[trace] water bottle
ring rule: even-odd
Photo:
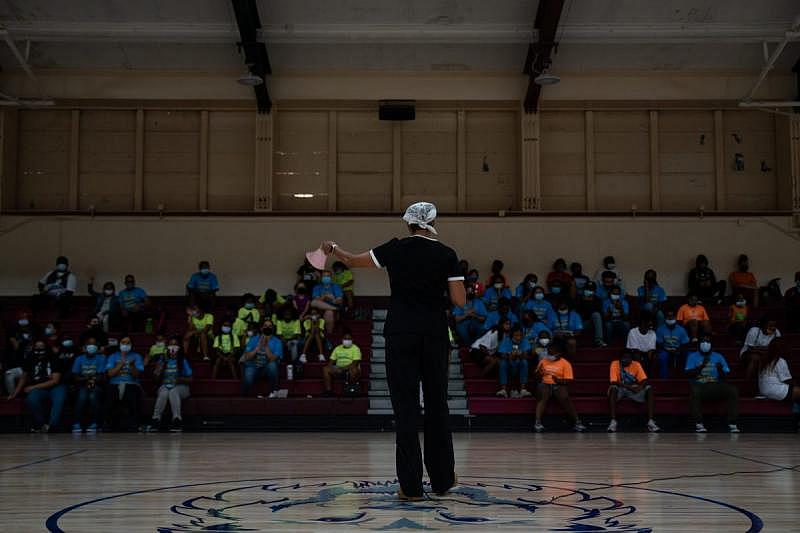
[[[294,370],[293,365],[289,364],[291,365],[287,365],[287,380],[291,381],[294,377],[293,370]]]
[[[154,330],[154,322],[152,318],[148,318],[146,321],[145,326],[145,333],[148,334],[152,334]]]

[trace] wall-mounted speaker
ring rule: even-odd
[[[398,121],[404,121],[415,120],[415,101],[411,100],[381,100],[379,103],[379,120]]]

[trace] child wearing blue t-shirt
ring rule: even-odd
[[[140,383],[140,376],[144,369],[144,361],[140,354],[133,351],[130,337],[124,337],[119,341],[118,350],[108,357],[106,363],[106,371],[109,382],[106,397],[106,429],[110,430],[116,424],[122,431],[136,429],[139,424],[140,403],[142,396],[142,391]],[[127,412],[127,418],[114,415],[114,411],[118,404],[124,404]]]
[[[555,313],[553,307],[545,298],[544,288],[540,287],[536,287],[533,292],[533,298],[528,300],[526,303],[521,306],[521,311],[529,310],[533,311],[537,317],[538,320],[545,324],[548,328],[552,329],[555,321]]]
[[[152,419],[147,431],[158,431],[161,426],[161,418],[168,402],[172,412],[172,422],[170,430],[174,432],[181,432],[183,425],[181,411],[181,402],[190,396],[189,385],[192,379],[192,371],[180,344],[181,340],[178,336],[172,336],[168,343],[165,358],[157,364],[154,373],[154,377],[160,385],[157,391],[157,396]]]
[[[266,378],[269,384],[269,399],[277,398],[278,377],[279,365],[283,355],[283,343],[275,334],[275,328],[273,322],[269,319],[264,321],[260,333],[249,337],[243,358],[244,362],[243,375],[242,373],[243,397],[248,395],[257,379]]]
[[[532,395],[527,388],[531,347],[528,341],[524,336],[522,330],[517,327],[512,330],[511,335],[505,337],[500,343],[497,351],[499,358],[499,379],[501,387],[496,395],[505,398],[509,397],[508,384],[510,379],[518,378],[520,385],[519,390],[513,390],[511,394],[512,398],[528,397]]]
[[[220,288],[217,276],[210,270],[210,263],[204,260],[199,262],[198,271],[192,274],[186,286],[187,293],[190,299],[190,304],[194,304],[199,306],[205,311],[212,311],[215,306],[215,297]]]
[[[622,293],[620,287],[615,285],[610,291],[609,298],[604,301],[603,308],[606,338],[604,341],[611,345],[615,334],[627,335],[631,328],[629,318],[630,308],[628,303]]]
[[[83,353],[76,358],[72,365],[72,375],[73,381],[77,388],[77,395],[75,407],[75,420],[72,429],[75,434],[83,431],[82,424],[85,408],[89,403],[91,411],[90,423],[86,427],[86,433],[95,433],[100,422],[103,387],[105,382],[106,358],[99,350],[96,339],[88,337],[83,349]]]
[[[683,350],[690,342],[688,334],[684,327],[677,323],[675,311],[671,309],[665,311],[665,323],[656,329],[657,355],[659,360],[660,378],[669,378],[670,367],[678,367],[682,361]]]

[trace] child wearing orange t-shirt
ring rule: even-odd
[[[737,270],[733,272],[729,275],[729,280],[733,294],[737,294],[741,293],[745,298],[754,308],[758,306],[758,285],[757,280],[753,273],[749,271],[749,259],[747,255],[743,254],[739,256],[737,263]]]
[[[704,335],[711,335],[711,325],[709,316],[704,306],[700,305],[696,295],[690,294],[687,299],[687,303],[681,306],[678,311],[677,318],[678,322],[685,327],[692,341],[696,343],[701,333]]]
[[[545,429],[541,421],[546,406],[550,398],[554,396],[570,418],[574,421],[574,430],[578,432],[584,432],[587,428],[582,424],[569,396],[568,385],[573,379],[573,372],[571,364],[561,357],[565,350],[565,344],[563,339],[557,337],[548,347],[548,354],[537,364],[536,373],[540,380],[537,390],[537,401],[534,430],[541,433]]]
[[[618,360],[611,362],[610,371],[608,396],[611,420],[607,430],[611,434],[617,431],[616,404],[623,399],[628,398],[638,403],[647,405],[648,415],[647,430],[652,433],[660,431],[660,429],[654,420],[654,395],[646,374],[640,363],[633,360],[635,350],[625,349]]]

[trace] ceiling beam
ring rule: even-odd
[[[244,57],[245,63],[252,74],[261,78],[262,83],[253,87],[259,113],[271,113],[272,103],[266,81],[266,76],[272,73],[266,46],[263,42],[258,42],[259,32],[262,28],[257,6],[256,0],[232,0],[233,7],[240,38],[238,45]]]
[[[524,109],[526,113],[537,113],[539,99],[541,91],[541,86],[535,83],[535,79],[550,66],[552,53],[557,43],[555,41],[558,25],[564,4],[564,0],[539,0],[534,26],[538,35],[538,41],[529,44],[528,51],[523,72],[528,75],[529,81],[524,102]]]

